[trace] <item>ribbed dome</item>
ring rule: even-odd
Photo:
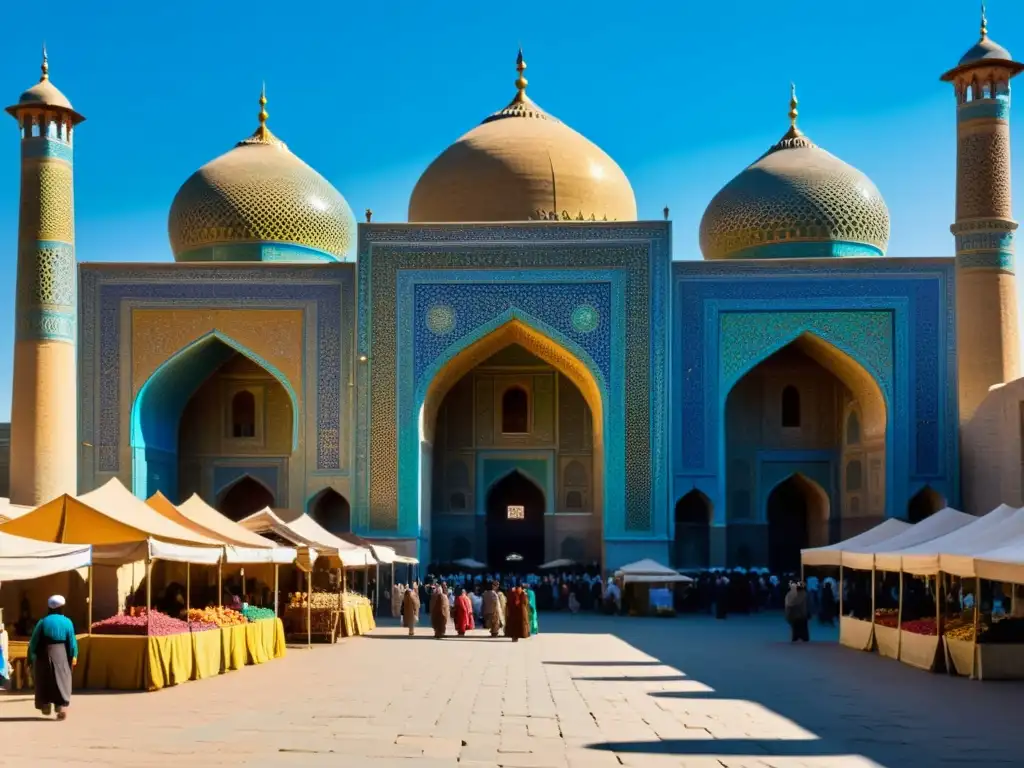
[[[346,256],[355,227],[352,212],[344,199],[332,185],[294,154],[265,127],[266,112],[261,110],[261,124],[253,136],[241,142],[233,149],[203,166],[184,183],[174,198],[169,215],[168,229],[173,253],[178,261],[260,260],[273,261],[333,260]],[[267,102],[261,96],[261,107]]]
[[[729,182],[712,200],[705,212],[700,225],[700,244],[705,259],[775,258],[861,256],[884,256],[888,241],[890,226],[887,207],[875,185],[862,173],[814,144],[795,127],[796,103],[794,95],[791,113],[793,125],[788,133],[764,155]]]
[[[445,150],[423,173],[412,193],[409,206],[409,222],[491,222],[539,219],[635,220],[637,213],[634,193],[624,173],[606,153],[578,133],[542,110],[525,93],[527,82],[522,73],[526,67],[520,51],[517,67],[519,73],[517,97],[505,108],[492,115]]]

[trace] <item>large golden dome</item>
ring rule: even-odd
[[[409,222],[494,222],[538,219],[635,220],[637,215],[635,196],[626,176],[612,158],[580,134],[542,110],[525,93],[527,82],[522,73],[526,67],[521,50],[517,62],[517,94],[511,103],[452,144],[426,169],[414,188],[409,205]]]
[[[329,182],[289,150],[266,126],[265,96],[261,95],[260,126],[254,134],[195,172],[180,188],[171,206],[168,227],[173,253],[177,261],[287,261],[332,260],[343,258],[349,250],[355,228],[353,215],[345,200]]]
[[[796,94],[791,99],[791,129],[764,155],[729,182],[712,200],[705,212],[700,225],[700,243],[705,259],[718,259],[877,256],[884,255],[889,238],[890,224],[888,209],[879,191],[866,175],[816,145],[796,127]]]

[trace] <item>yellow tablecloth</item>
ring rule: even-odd
[[[192,679],[199,680],[219,675],[222,671],[222,645],[221,630],[216,628],[208,630],[200,631],[191,633],[194,664]]]
[[[346,636],[364,635],[376,628],[371,604],[367,602],[348,603],[344,610],[344,624]]]
[[[221,641],[221,658],[220,671],[222,672],[241,669],[247,662],[246,639],[246,624],[220,628],[219,634]]]
[[[192,651],[192,633],[182,633],[180,634],[148,638],[148,662],[147,689],[153,691],[171,685],[177,685],[192,678],[194,659]]]

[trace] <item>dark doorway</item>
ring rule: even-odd
[[[678,500],[675,509],[675,567],[689,569],[707,568],[710,560],[710,527],[711,507],[710,500],[702,493],[695,488]]]
[[[311,515],[316,522],[332,533],[351,533],[350,504],[344,497],[332,488],[326,488],[314,500],[310,508]]]
[[[908,502],[908,521],[913,524],[919,523],[945,506],[944,498],[929,486],[925,486]]]
[[[490,568],[529,571],[544,561],[544,530],[545,496],[536,484],[518,471],[514,471],[493,485],[487,495],[487,561]],[[506,558],[512,554],[520,555],[523,560],[510,562]]]
[[[808,547],[808,501],[806,483],[796,476],[792,476],[775,487],[768,498],[767,505],[768,544],[768,566],[774,574],[800,573],[801,564],[800,549]]]
[[[222,496],[218,506],[219,511],[233,521],[238,521],[266,507],[272,507],[275,502],[274,495],[261,483],[246,475],[231,486]]]

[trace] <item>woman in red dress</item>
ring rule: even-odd
[[[464,636],[467,631],[475,628],[472,608],[472,604],[465,589],[462,589],[455,602],[454,613],[455,627],[459,636]]]

